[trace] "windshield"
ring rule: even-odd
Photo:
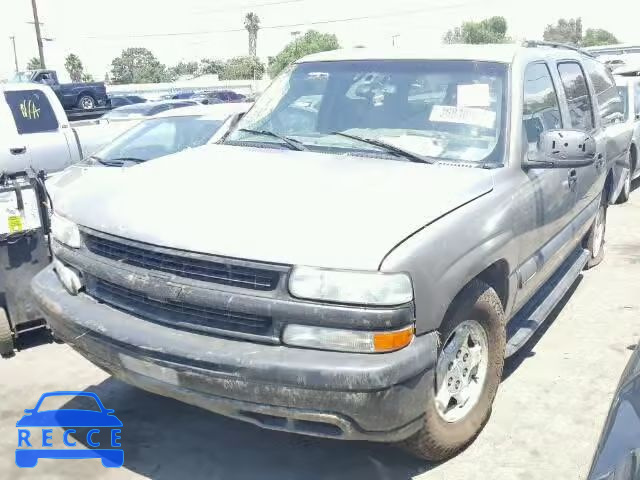
[[[27,71],[23,72],[17,72],[11,80],[11,82],[16,83],[24,83],[31,82],[31,80],[33,72],[31,71]]]
[[[99,160],[106,163],[132,159],[140,161],[144,161],[178,152],[187,148],[194,148],[205,144],[221,126],[224,120],[220,119],[213,119],[200,116],[183,116],[152,119],[145,121],[129,130],[93,156]]]
[[[620,96],[622,99],[624,119],[628,121],[629,115],[628,94],[628,88],[625,86],[621,86],[623,87],[618,87],[618,92]]]
[[[282,142],[274,138],[241,130],[269,131],[303,143],[309,150],[387,156],[388,152],[373,145],[331,133],[340,132],[380,141],[438,160],[502,163],[506,78],[506,65],[496,63],[467,61],[434,61],[394,60],[390,61],[309,62],[292,66],[274,81],[227,139],[227,143],[256,145],[283,148]]]

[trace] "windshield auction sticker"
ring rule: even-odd
[[[120,442],[123,423],[114,414],[114,410],[105,408],[97,394],[83,391],[59,391],[44,393],[33,408],[25,410],[25,414],[16,424],[18,430],[15,463],[20,468],[35,468],[39,459],[86,459],[99,458],[104,467],[113,468],[121,467],[124,462],[124,453]],[[74,406],[69,408],[49,409],[49,404],[60,400],[56,397],[71,397],[70,401],[62,407]]]
[[[496,120],[496,112],[480,108],[463,107],[439,105],[434,105],[430,116],[429,120],[433,122],[440,122],[464,124],[488,128],[493,128]]]

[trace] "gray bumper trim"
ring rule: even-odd
[[[140,319],[98,303],[86,295],[71,296],[61,285],[50,267],[34,278],[32,285],[35,296],[55,333],[90,360],[119,378],[147,390],[184,401],[219,413],[255,423],[261,426],[311,435],[350,439],[393,441],[407,437],[421,426],[425,403],[433,381],[432,369],[436,358],[436,335],[430,334],[416,338],[409,347],[394,353],[374,355],[316,351],[219,338],[176,330]]]

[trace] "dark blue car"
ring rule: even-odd
[[[42,395],[33,409],[25,409],[25,414],[16,424],[17,428],[66,427],[90,427],[97,432],[100,428],[109,429],[122,427],[122,422],[113,414],[114,410],[105,408],[97,395],[90,392],[60,391],[46,393]],[[39,458],[70,459],[100,458],[104,467],[121,467],[124,462],[124,454],[122,449],[112,448],[93,448],[83,449],[69,448],[65,449],[43,448],[16,448],[16,464],[20,467],[35,467]],[[39,410],[45,398],[53,396],[81,396],[93,398],[99,407],[99,411],[79,409]],[[87,436],[87,443],[92,444],[90,432]]]

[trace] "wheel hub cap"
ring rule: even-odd
[[[436,366],[436,408],[441,417],[448,422],[455,422],[466,416],[479,400],[486,378],[488,365],[488,344],[486,332],[482,326],[475,320],[467,320],[458,325],[445,341]]]

